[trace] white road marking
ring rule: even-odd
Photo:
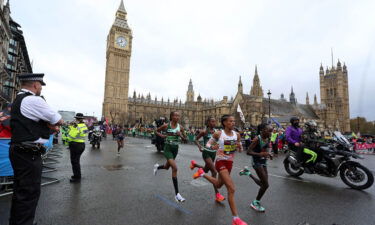
[[[297,181],[306,183],[310,183],[309,181],[303,180],[298,179],[284,176],[277,175],[269,173],[268,174],[268,175],[274,177],[281,178],[289,180]],[[234,167],[233,168],[240,170],[242,170],[242,168]]]

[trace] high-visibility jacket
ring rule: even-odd
[[[69,130],[68,135],[69,142],[85,143],[85,139],[88,133],[88,129],[86,125],[84,123],[80,123],[76,125],[78,126],[69,126]]]
[[[271,136],[271,142],[274,143],[275,143],[278,135],[278,133],[272,133]]]
[[[251,132],[249,131],[245,131],[244,134],[245,138],[244,136],[245,140],[249,140],[251,137]]]

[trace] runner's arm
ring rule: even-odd
[[[221,133],[221,131],[217,131],[219,132],[215,132],[208,142],[207,141],[206,147],[210,149],[216,150],[220,147],[219,146],[217,143],[220,137]]]
[[[243,151],[243,147],[241,141],[241,135],[239,133],[235,133],[237,134],[237,146],[239,147],[237,147],[240,153],[241,152]]]
[[[198,147],[200,151],[201,151],[201,150],[203,146],[200,145],[199,140],[199,139],[205,135],[206,133],[206,131],[201,131],[195,138],[195,143]]]
[[[156,133],[159,137],[164,138],[166,138],[166,135],[161,134],[160,132],[166,130],[166,129],[168,125],[166,124],[163,125],[156,129]]]

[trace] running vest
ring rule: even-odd
[[[207,142],[212,138],[213,133],[214,133],[216,132],[216,129],[213,129],[213,132],[212,134],[209,129],[207,133],[204,137],[203,135],[203,147],[204,151],[215,152],[217,151],[215,150],[214,150],[207,148],[206,147]]]
[[[218,139],[219,148],[217,151],[217,161],[223,160],[232,161],[233,161],[234,157],[234,153],[237,149],[237,133],[234,131],[232,131],[232,136],[229,136],[225,134],[224,130],[222,130],[221,133],[219,140]]]
[[[166,143],[172,145],[178,145],[181,141],[180,135],[179,137],[177,134],[177,132],[180,132],[180,127],[179,123],[177,123],[177,127],[173,129],[172,130],[171,123],[169,123],[167,128],[166,135],[167,135],[166,139]]]
[[[261,135],[258,135],[258,139],[259,141],[257,145],[255,147],[253,151],[256,153],[261,153],[264,148],[268,148],[269,144],[269,142],[264,142],[261,137]],[[260,162],[264,163],[266,160],[266,158],[258,156],[254,156],[253,154],[252,158],[253,156],[253,161],[256,162]]]

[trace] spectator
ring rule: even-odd
[[[10,102],[5,109],[0,112],[0,138],[10,138],[11,136],[10,119],[10,113],[12,105]]]

